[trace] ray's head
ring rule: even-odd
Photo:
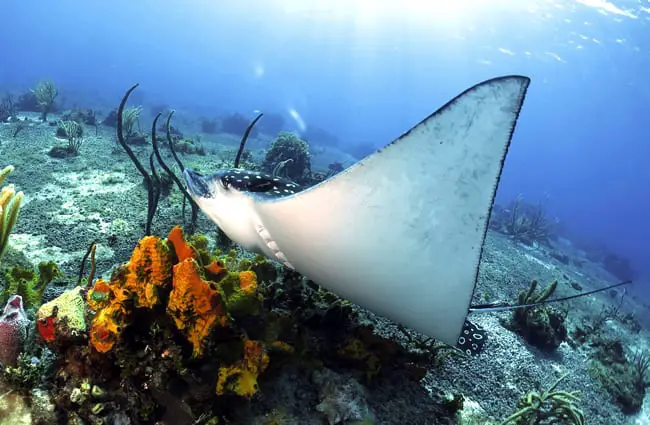
[[[256,201],[267,199],[275,199],[290,196],[300,191],[300,187],[291,181],[263,173],[235,168],[219,170],[213,174],[205,176],[187,167],[183,173],[190,194],[202,211],[224,231],[230,239],[244,246],[248,246],[254,237],[250,232],[254,227],[256,215],[254,205]]]
[[[203,175],[190,168],[186,168],[183,173],[190,193],[194,199],[209,198],[214,198],[232,192],[241,192],[267,199],[279,198],[292,195],[300,191],[300,187],[291,181],[260,172],[245,170],[236,168],[219,170],[213,174],[208,176]]]

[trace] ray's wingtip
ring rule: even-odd
[[[522,87],[524,91],[528,88],[531,82],[531,78],[527,76],[519,74],[511,74],[509,75],[504,75],[488,79],[482,82],[477,84],[478,85],[490,84],[503,82],[513,80],[521,83]]]

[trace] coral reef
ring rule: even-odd
[[[216,390],[217,395],[232,394],[244,397],[250,398],[258,392],[259,388],[257,381],[259,375],[267,369],[270,359],[266,352],[263,344],[258,341],[245,340],[243,346],[243,359],[236,364],[229,366],[224,366],[220,367]]]
[[[53,157],[58,158],[63,158],[79,155],[79,150],[84,141],[84,133],[82,125],[76,121],[72,120],[60,120],[56,132],[57,137],[68,141],[67,146],[55,146],[51,148],[48,154]]]
[[[24,349],[24,333],[2,347],[14,347],[7,355],[9,365],[4,369],[2,381],[15,391],[41,386],[41,378],[47,376],[57,419],[61,423],[113,423],[127,416],[132,424],[152,424],[162,420],[168,423],[223,423],[248,410],[259,418],[283,417],[268,412],[279,412],[281,405],[258,405],[249,401],[258,400],[269,380],[282,373],[286,365],[298,365],[307,383],[315,388],[312,413],[331,423],[372,423],[374,416],[362,382],[371,385],[380,380],[383,373],[397,368],[415,380],[421,379],[433,352],[406,349],[395,342],[375,334],[373,327],[355,325],[352,305],[288,270],[279,281],[278,268],[260,256],[246,257],[236,251],[211,251],[204,235],[185,236],[178,225],[163,239],[156,236],[144,236],[135,247],[128,262],[113,269],[109,277],[79,279],[80,284],[39,307],[36,316],[37,335],[44,344]],[[23,312],[20,319],[27,325],[27,317]]]
[[[14,185],[10,184],[2,187],[0,191],[0,257],[6,249],[11,231],[17,220],[22,200],[24,196],[22,192],[15,192]],[[10,165],[0,171],[0,185],[3,184],[7,176],[13,172],[14,167]]]
[[[112,425],[122,424],[235,425],[449,423],[495,425],[510,414],[521,394],[547,380],[546,368],[571,372],[571,382],[583,391],[580,408],[594,425],[626,422],[625,414],[641,412],[648,382],[648,350],[642,302],[629,292],[623,305],[617,303],[621,290],[580,299],[568,317],[562,309],[541,307],[520,310],[507,321],[522,338],[499,327],[499,317],[511,316],[509,312],[477,316],[477,320],[491,335],[484,354],[469,359],[450,348],[355,306],[296,273],[244,251],[224,240],[203,215],[196,222],[209,236],[192,234],[195,227],[173,228],[165,238],[164,232],[186,217],[188,201],[172,188],[173,179],[146,147],[152,139],[138,107],[111,111],[101,127],[94,112],[83,108],[56,114],[54,103],[44,123],[25,111],[44,112],[32,91],[16,102],[8,97],[0,104],[0,136],[6,161],[27,172],[6,179],[31,195],[25,203],[10,185],[2,189],[0,307],[8,306],[0,321],[0,423]],[[528,204],[518,197],[509,208],[494,208],[499,234],[488,233],[475,299],[486,303],[512,294],[513,283],[559,279],[559,293],[589,292],[612,275],[627,279],[634,274],[627,260],[591,250],[565,240],[552,240],[556,224],[537,203]],[[343,171],[351,159],[332,147],[354,151],[361,158],[377,149],[371,145],[344,146],[334,136],[312,125],[298,136],[283,134],[269,148],[266,170],[279,177],[291,177],[304,187]],[[194,169],[230,168],[237,146],[226,146],[235,138],[215,136],[202,145],[199,138],[186,138],[168,122],[153,127],[171,136],[158,144],[164,159],[171,147]],[[512,423],[568,421],[551,415],[559,401],[540,389],[523,396]],[[238,157],[243,168],[261,170],[259,147],[283,128],[282,115],[266,113],[251,133],[263,135]],[[46,156],[55,134],[71,141],[60,120],[86,133],[81,157],[60,161]],[[128,145],[148,142],[133,152],[149,175],[143,177],[129,169],[114,139],[118,117]],[[75,278],[83,247],[93,239],[97,244],[97,270],[86,277]],[[184,111],[178,127],[184,131],[221,132],[221,120],[197,122]],[[543,291],[535,287],[520,296],[523,303],[547,299],[555,284]],[[241,116],[229,125],[236,136],[241,136],[250,120]],[[157,190],[139,193],[148,176]],[[568,345],[561,344],[566,326],[574,331]],[[143,226],[149,196],[161,205],[147,209],[147,227]],[[526,349],[525,341],[548,350],[551,354]],[[59,153],[69,156],[67,143],[59,140]],[[157,112],[168,108],[144,103],[143,108]],[[201,157],[204,147],[220,158]],[[75,95],[65,100],[72,105],[81,100]],[[0,181],[14,168],[9,167],[0,173]],[[66,276],[52,263],[39,261],[54,259]],[[150,236],[141,240],[140,226]],[[573,408],[579,403],[565,394]],[[296,143],[282,146],[283,137]],[[179,160],[170,168],[183,170]]]
[[[567,311],[561,311],[554,306],[546,305],[536,307],[531,307],[515,309],[509,319],[501,322],[503,326],[519,334],[530,344],[543,350],[551,351],[557,348],[561,342],[567,339],[567,331],[565,323]],[[539,303],[548,299],[554,292],[557,287],[557,281],[552,282],[538,294],[536,293],[537,281],[533,280],[528,290],[520,293],[517,302],[518,305],[522,305]]]
[[[316,408],[325,415],[328,424],[332,425],[342,423],[348,423],[352,421],[372,421],[373,417],[366,400],[366,390],[355,380],[350,377],[346,377],[336,373],[329,369],[323,368],[322,370],[314,372],[312,378],[315,384],[320,387],[319,396],[321,400]]]
[[[0,101],[0,123],[8,122],[16,117],[16,106],[11,95],[7,93]]]
[[[206,280],[202,277],[199,264],[192,258],[187,258],[174,266],[173,273],[173,288],[170,294],[167,312],[173,319],[177,327],[191,343],[193,348],[193,356],[199,357],[203,354],[206,338],[210,333],[215,325],[225,326],[228,320],[222,300],[222,293],[214,282]]]
[[[603,388],[609,393],[625,414],[631,414],[639,412],[643,404],[643,400],[650,382],[648,371],[650,364],[650,356],[647,352],[637,351],[627,357],[621,339],[611,339],[599,338],[591,343],[596,349],[592,356],[589,373],[600,382]]]
[[[192,140],[186,139],[175,141],[174,145],[174,149],[175,149],[177,153],[184,154],[196,154],[202,156],[206,154],[204,147],[195,144]]]
[[[42,305],[37,312],[37,329],[42,339],[47,343],[61,343],[68,342],[77,338],[86,331],[84,292],[84,288],[78,286],[65,292],[58,297],[51,301]]]
[[[554,221],[549,219],[541,202],[536,205],[529,204],[523,200],[523,196],[519,194],[510,204],[507,208],[499,207],[495,207],[489,223],[490,228],[494,230],[508,235],[516,241],[529,245],[538,244],[548,244],[550,239],[554,236]]]
[[[15,295],[9,299],[0,318],[0,363],[4,366],[15,366],[26,339],[29,322],[23,306],[23,301],[21,295]]]
[[[55,407],[46,391],[39,389],[34,389],[26,395],[9,391],[0,396],[0,423],[4,424],[19,425],[48,425],[58,423],[55,413]]]
[[[586,422],[583,412],[574,404],[580,400],[578,391],[569,392],[565,391],[557,391],[556,388],[559,384],[568,375],[563,375],[547,390],[541,392],[533,391],[528,392],[518,403],[519,410],[504,420],[501,425],[514,424],[530,424],[547,423],[541,421],[551,421],[565,423],[573,425],[584,425]]]
[[[280,132],[268,148],[262,166],[263,170],[269,173],[277,172],[278,177],[287,178],[301,185],[306,184],[310,181],[311,173],[311,162],[308,144],[293,133],[287,132]],[[278,164],[282,164],[281,170],[277,170]]]
[[[17,294],[22,297],[26,309],[32,312],[42,304],[43,296],[44,292],[49,284],[55,279],[63,275],[57,266],[53,261],[39,263],[37,272],[31,268],[25,268],[19,265],[15,265],[9,268],[5,275],[5,286],[0,292],[0,302],[5,302],[12,296]]]
[[[52,80],[45,80],[37,84],[38,85],[31,91],[35,97],[41,111],[41,118],[43,122],[47,121],[47,116],[53,109],[55,100],[58,95],[58,89]]]
[[[267,263],[260,258],[249,260],[239,257],[234,252],[221,256],[210,254],[205,237],[194,236],[186,240],[180,227],[174,227],[165,241],[153,235],[142,238],[133,251],[130,261],[114,270],[109,279],[97,278],[89,289],[79,285],[39,308],[37,324],[40,336],[57,355],[54,366],[59,381],[55,398],[60,408],[92,423],[113,418],[118,410],[126,411],[133,423],[149,423],[169,413],[163,396],[170,382],[179,381],[196,388],[201,395],[195,397],[194,404],[205,407],[215,402],[210,394],[247,400],[259,392],[258,378],[271,364],[270,353],[289,346],[276,339],[253,340],[249,335],[265,336],[264,321],[255,320],[262,312],[262,296],[258,289],[258,276],[253,269],[259,269],[263,274]],[[202,371],[206,364],[215,371],[210,379],[206,379]],[[251,319],[255,319],[244,328],[240,325]],[[130,377],[125,383],[119,376]],[[138,387],[136,398],[133,385]],[[117,367],[120,373],[110,372]]]

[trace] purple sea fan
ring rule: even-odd
[[[27,334],[27,329],[29,321],[24,310],[22,297],[19,295],[14,295],[8,301],[0,318],[0,363],[4,366],[15,366],[17,361],[18,356],[22,350]]]

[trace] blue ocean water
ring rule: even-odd
[[[150,102],[161,102],[197,115],[236,111],[252,116],[254,109],[280,111],[289,118],[293,110],[306,126],[325,128],[345,144],[383,146],[465,88],[484,79],[504,74],[524,74],[533,80],[506,165],[498,196],[504,202],[520,193],[531,202],[543,201],[549,213],[562,221],[568,233],[587,244],[601,246],[628,259],[647,280],[650,232],[650,128],[646,123],[650,112],[650,86],[646,78],[650,63],[650,5],[645,2],[593,0],[565,1],[433,2],[425,6],[416,1],[252,1],[122,1],[94,3],[65,0],[54,3],[29,0],[3,4],[2,47],[0,81],[3,87],[27,89],[44,76],[54,79],[65,93],[67,103],[115,104],[126,87],[141,81],[141,93]]]
[[[43,79],[52,79],[59,89],[61,110],[94,108],[102,117],[115,108],[127,88],[140,82],[129,103],[144,106],[140,126],[147,131],[156,109],[175,108],[178,126],[235,113],[252,120],[259,111],[282,114],[287,129],[305,135],[324,131],[336,139],[336,149],[358,159],[389,143],[468,87],[495,76],[518,74],[532,79],[505,165],[496,202],[507,209],[520,194],[528,204],[541,204],[563,239],[600,260],[608,253],[629,262],[635,271],[633,292],[650,297],[650,106],[650,2],[622,0],[490,1],[353,0],[125,1],[102,2],[23,0],[3,3],[0,9],[0,93],[25,93]],[[493,381],[505,385],[501,373],[513,382],[506,397],[467,392],[475,399],[494,406],[490,413],[508,411],[540,375],[500,367],[504,364],[537,364],[536,351],[503,349],[514,341],[514,333],[501,329],[493,315],[483,321],[495,343],[488,356],[474,361],[472,373],[489,368]],[[582,352],[563,343],[564,363],[545,357],[539,369],[575,371],[570,388],[591,380],[582,366]],[[63,177],[63,166],[92,182],[93,172],[84,168],[84,151],[78,161],[47,162],[60,191],[72,184]],[[591,313],[623,305],[624,293],[614,291],[580,301]],[[466,389],[476,386],[463,366],[435,375],[435,383]],[[560,292],[589,290],[602,284],[584,279],[575,260],[570,275],[564,274]],[[486,301],[494,299],[494,286],[513,297],[527,285],[515,269],[495,273],[489,277],[512,275],[517,287],[499,283],[484,288]],[[136,239],[142,236],[139,219],[113,220],[109,227],[127,229],[129,252],[116,252],[120,260],[126,260]],[[624,359],[640,359],[645,341],[637,332],[626,334]],[[32,117],[27,138],[32,144],[36,133],[50,144],[56,130]],[[612,315],[594,315],[596,323],[609,330],[634,321]],[[133,174],[124,186],[137,193],[139,178],[121,150],[107,169],[122,160]],[[582,315],[571,316],[571,342],[580,345],[582,327]],[[541,269],[559,258],[549,249],[530,261]],[[599,398],[592,398],[589,413],[603,423],[608,423]],[[56,240],[62,230],[47,236],[72,252],[87,241]],[[16,167],[17,178],[27,180],[40,168]],[[24,210],[34,223],[44,196]],[[28,229],[19,228],[16,245],[25,251]],[[124,183],[114,176],[93,187],[103,189]],[[84,150],[105,139],[88,137]],[[66,253],[57,258],[76,270]],[[95,211],[76,200],[81,212]],[[535,248],[518,246],[520,256]],[[500,252],[511,253],[507,244],[499,245]],[[3,142],[5,152],[17,145]],[[647,323],[647,312],[635,311]],[[110,172],[124,172],[119,163]],[[607,327],[602,324],[616,320],[621,323]],[[376,405],[386,404],[377,396]]]
[[[650,89],[645,77],[648,66],[648,4],[633,1],[612,3],[604,0],[501,2],[474,1],[456,5],[360,1],[352,2],[242,1],[136,2],[119,1],[103,4],[88,4],[72,0],[46,4],[35,0],[5,3],[0,35],[3,45],[0,74],[3,87],[27,88],[47,75],[66,91],[69,102],[98,101],[112,104],[132,81],[140,81],[148,99],[199,113],[230,111],[276,110],[288,114],[294,109],[307,125],[322,127],[349,144],[384,145],[465,87],[495,75],[518,73],[533,78],[529,96],[509,157],[499,192],[500,200],[521,193],[529,200],[543,199],[550,212],[560,218],[571,232],[591,243],[601,244],[632,260],[635,267],[647,276],[650,204],[649,187],[650,131],[645,121],[650,109]]]

